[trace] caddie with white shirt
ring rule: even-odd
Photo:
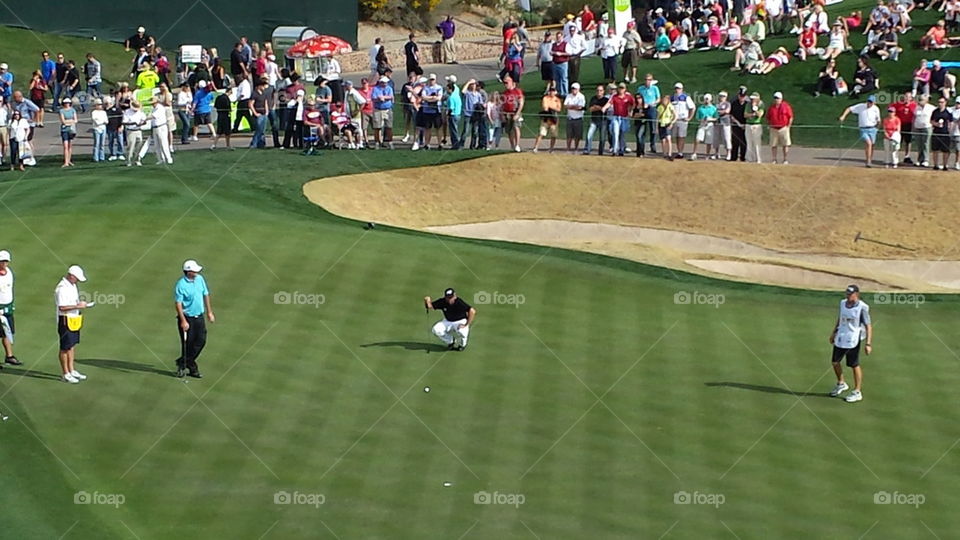
[[[429,296],[424,297],[424,304],[428,314],[431,309],[444,311],[444,319],[436,323],[432,328],[432,333],[444,342],[450,350],[462,351],[466,347],[470,328],[476,314],[476,310],[456,295],[454,288],[447,288],[444,293],[444,297],[433,301]]]
[[[23,365],[14,355],[13,346],[15,330],[14,313],[14,277],[13,272],[9,265],[11,258],[10,253],[6,250],[0,250],[0,336],[5,353],[4,363],[12,365]]]
[[[844,379],[842,367],[840,362],[845,357],[847,366],[853,369],[855,388],[844,400],[849,403],[857,402],[862,400],[861,386],[862,382],[862,370],[859,359],[861,341],[865,341],[865,351],[868,356],[872,353],[872,342],[873,336],[872,325],[868,305],[859,298],[860,291],[858,285],[852,284],[847,287],[845,292],[846,298],[840,301],[838,318],[830,336],[830,342],[833,346],[832,363],[838,382],[830,393],[830,397],[836,397],[850,388]]]
[[[80,341],[80,332],[83,320],[81,310],[87,307],[87,303],[80,300],[80,294],[76,283],[87,281],[83,269],[77,265],[73,265],[68,268],[67,274],[60,280],[55,289],[55,295],[57,322],[57,330],[59,338],[59,360],[62,372],[62,381],[75,384],[88,378],[75,369],[75,347]]]
[[[206,343],[207,332],[204,317],[205,313],[210,323],[215,323],[215,317],[210,301],[210,295],[204,277],[200,275],[203,267],[194,260],[186,260],[182,267],[183,275],[177,282],[174,289],[175,305],[178,321],[181,349],[181,355],[177,360],[177,377],[183,378],[188,372],[191,377],[202,378],[196,362]]]

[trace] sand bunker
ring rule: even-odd
[[[724,163],[672,163],[650,160],[528,155],[496,155],[454,164],[314,180],[303,187],[306,197],[330,211],[351,218],[458,236],[512,241],[583,250],[720,277],[798,287],[834,289],[852,279],[876,288],[933,291],[960,290],[960,264],[952,260],[960,253],[960,231],[953,207],[960,194],[960,182],[932,173],[809,167],[748,166]],[[854,240],[858,232],[870,238],[911,247],[911,251]]]

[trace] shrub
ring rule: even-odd
[[[490,28],[494,28],[498,27],[500,23],[495,17],[491,16],[487,16],[482,19],[482,24]]]

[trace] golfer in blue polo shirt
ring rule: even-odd
[[[183,276],[176,283],[174,293],[181,345],[181,355],[177,360],[177,377],[183,378],[188,372],[191,377],[202,378],[196,362],[206,343],[206,329],[204,314],[211,324],[215,322],[215,317],[211,306],[209,291],[204,278],[200,274],[202,267],[194,260],[186,260],[183,265]]]

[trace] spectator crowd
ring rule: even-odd
[[[839,120],[855,114],[869,167],[880,134],[889,168],[906,163],[945,169],[951,155],[960,170],[960,103],[948,108],[957,80],[939,60],[922,62],[913,72],[912,88],[882,112],[875,99],[881,80],[872,60],[898,62],[902,50],[899,37],[913,30],[911,13],[916,9],[940,9],[945,16],[919,38],[920,47],[931,51],[955,45],[947,31],[958,28],[960,0],[916,4],[911,0],[880,0],[865,18],[857,11],[829,20],[822,0],[746,1],[695,0],[654,5],[618,34],[605,13],[598,16],[586,5],[534,43],[524,22],[508,19],[503,26],[499,78],[505,90],[488,92],[483,81],[424,73],[415,33],[403,47],[406,79],[397,87],[385,47],[378,38],[370,52],[371,73],[355,82],[344,78],[336,58],[324,59],[320,75],[310,81],[278,62],[270,43],[258,44],[241,37],[224,59],[215,48],[204,49],[199,63],[187,64],[169,56],[141,26],[123,45],[133,54],[127,79],[105,90],[102,65],[91,53],[81,65],[59,53],[44,51],[24,90],[14,90],[14,75],[0,63],[0,164],[20,169],[37,163],[32,141],[48,114],[56,114],[63,148],[63,167],[73,166],[73,145],[82,116],[88,113],[93,142],[92,161],[121,161],[127,166],[141,166],[152,146],[158,164],[173,164],[177,132],[180,146],[199,142],[202,134],[210,148],[234,148],[232,135],[249,128],[251,148],[295,148],[310,154],[324,148],[393,148],[395,125],[404,132],[397,140],[413,149],[500,149],[504,138],[510,151],[522,152],[525,117],[534,119],[532,151],[593,152],[624,155],[762,162],[765,130],[773,163],[788,163],[795,112],[781,91],[764,97],[742,85],[730,95],[724,90],[689,93],[681,81],[664,90],[650,72],[637,79],[643,58],[661,59],[704,50],[728,50],[734,71],[764,76],[794,61],[821,60],[824,64],[814,84],[814,96],[866,96],[865,102],[844,109]],[[581,81],[581,60],[591,54],[601,58],[604,83],[586,89]],[[438,26],[445,63],[456,64],[453,19],[447,16]],[[536,72],[547,88],[542,98],[526,97],[518,84],[528,71]],[[763,44],[769,34],[797,34],[797,49],[778,47],[765,53]],[[836,57],[848,52],[857,54],[857,68],[848,81],[837,69]],[[848,44],[851,31],[866,34],[866,45],[857,52]],[[526,69],[528,47],[537,64]],[[909,156],[913,144],[916,162]]]

